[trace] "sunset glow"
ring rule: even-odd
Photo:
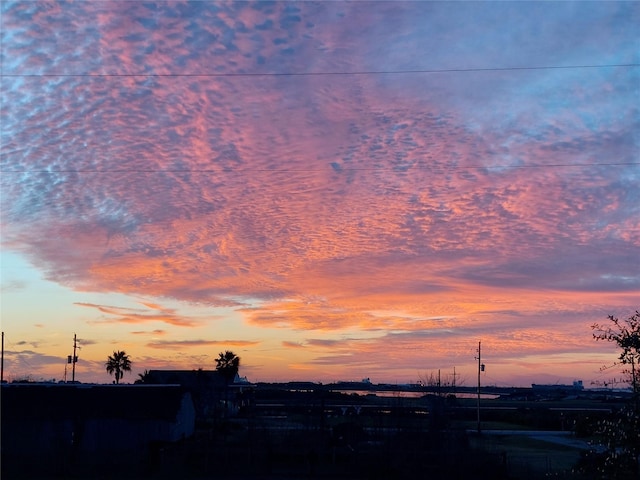
[[[615,346],[593,341],[590,326],[611,314],[626,318],[640,307],[640,3],[630,2],[113,2],[1,2],[1,317],[5,340],[5,378],[62,379],[76,333],[81,347],[75,378],[83,382],[110,382],[103,363],[114,350],[125,350],[134,364],[130,383],[146,368],[213,368],[218,352],[231,349],[241,357],[240,373],[253,381],[330,381],[370,378],[373,382],[408,383],[439,369],[474,384],[476,347],[481,340],[486,384],[523,385],[583,380],[586,387],[617,376]]]

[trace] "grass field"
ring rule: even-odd
[[[563,445],[524,435],[504,434],[506,435],[491,434],[486,430],[484,435],[470,435],[470,444],[472,449],[482,451],[488,454],[502,456],[509,478],[528,479],[535,479],[547,477],[564,478],[583,478],[572,473],[572,469],[577,463],[581,455],[581,450],[575,447]],[[501,429],[509,429],[509,425],[502,424],[493,426]],[[489,425],[484,425],[485,429],[489,429]]]

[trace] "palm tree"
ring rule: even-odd
[[[235,378],[238,373],[239,369],[240,362],[240,358],[231,351],[228,350],[223,353],[221,352],[216,360],[215,358],[216,366],[216,371],[220,373],[224,378],[227,384],[231,383]]]
[[[109,356],[107,361],[105,364],[106,370],[110,375],[114,375],[115,383],[118,384],[120,379],[123,377],[125,371],[130,372],[132,363],[128,356],[124,351],[114,351],[112,356]]]
[[[136,384],[148,384],[152,383],[152,380],[151,375],[149,371],[145,369],[143,373],[139,373],[138,375],[138,379],[133,382]]]
[[[240,358],[231,351],[228,350],[223,353],[221,352],[216,360],[216,371],[219,372],[225,381],[224,399],[225,409],[224,415],[226,416],[228,412],[228,386],[235,378],[239,370]]]

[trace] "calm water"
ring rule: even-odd
[[[372,394],[379,397],[392,398],[419,398],[425,395],[427,392],[405,391],[383,390],[341,390],[337,389],[332,391],[349,395],[350,394],[357,394],[363,396]],[[477,393],[457,393],[454,395],[458,398],[477,398]],[[480,393],[480,399],[494,399],[499,398],[500,395]]]

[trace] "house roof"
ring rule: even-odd
[[[82,384],[4,384],[2,388],[2,418],[20,417],[50,419],[87,418],[152,419],[160,419],[175,420],[181,407],[185,391],[181,386],[157,385],[104,385]]]
[[[148,372],[149,382],[152,384],[177,384],[190,390],[206,388],[219,387],[221,388],[225,386],[225,378],[218,372],[214,370],[203,370],[151,370]]]

